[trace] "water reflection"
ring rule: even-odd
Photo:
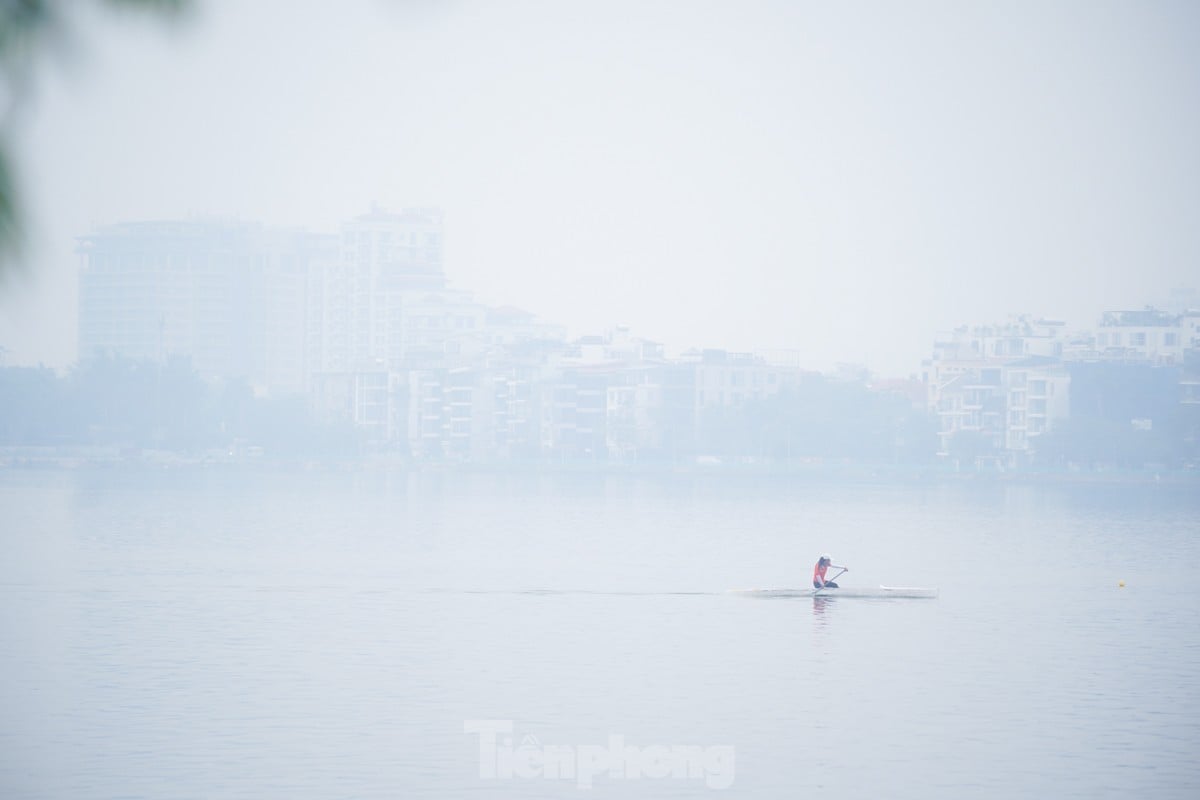
[[[835,607],[834,598],[820,595],[815,595],[812,599],[812,612],[816,622],[819,627],[825,627],[828,623],[829,618],[828,611]]]

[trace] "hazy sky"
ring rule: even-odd
[[[1200,4],[1185,2],[726,2],[584,1],[197,0],[200,9],[185,24],[169,27],[132,16],[76,17],[74,55],[46,60],[18,131],[17,156],[33,227],[29,277],[0,286],[0,339],[9,363],[69,364],[75,359],[76,237],[103,223],[214,214],[328,231],[371,206],[438,205],[446,214],[446,269],[453,286],[474,291],[481,302],[518,305],[581,335],[623,324],[672,348],[794,349],[815,369],[850,360],[891,376],[917,372],[936,331],[1028,311],[1089,327],[1101,310],[1161,302],[1171,287],[1200,282]]]

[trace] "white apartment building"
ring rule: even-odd
[[[403,359],[406,328],[405,306],[414,304],[413,294],[435,293],[446,289],[442,263],[441,215],[434,211],[414,209],[395,214],[375,209],[344,224],[339,237],[339,255],[335,264],[313,284],[314,299],[321,310],[321,357],[318,370],[340,372],[377,369],[380,365],[397,367]]]
[[[487,309],[473,301],[469,293],[447,288],[443,267],[442,216],[433,209],[408,209],[396,214],[375,208],[343,224],[339,237],[338,259],[324,273],[314,276],[309,286],[315,311],[312,332],[315,339],[312,381],[319,409],[338,416],[350,414],[355,424],[379,441],[400,442],[422,426],[412,403],[427,403],[422,390],[430,382],[416,373],[450,367],[475,350],[471,340],[482,335]]]
[[[626,457],[640,448],[652,447],[655,443],[648,435],[649,419],[658,415],[662,396],[652,386],[655,367],[663,363],[663,349],[661,344],[632,336],[628,328],[618,327],[601,336],[587,336],[565,345],[557,352],[551,352],[532,376],[534,380],[528,387],[528,407],[535,424],[525,427],[529,434],[536,430],[538,452],[570,459],[605,460],[611,456]],[[543,340],[543,347],[554,344],[554,340]],[[528,445],[528,438],[521,438],[522,445]]]
[[[774,396],[790,381],[794,381],[802,373],[801,369],[773,364],[752,354],[713,350],[693,351],[683,353],[680,362],[691,366],[695,373],[694,408],[698,415],[711,408],[737,408],[750,401],[764,399]]]
[[[559,382],[561,371],[557,366],[565,350],[560,327],[541,324],[532,315],[512,309],[484,309],[476,304],[447,302],[442,291],[415,304],[406,319],[415,331],[407,355],[407,440],[410,453],[417,458],[464,460],[538,456],[541,446],[542,389]]]
[[[1200,316],[1200,312],[1173,314],[1147,308],[1139,311],[1110,311],[1103,315],[1095,335],[1095,348],[1097,356],[1101,360],[1138,362],[1162,366],[1182,364],[1185,350],[1196,345]]]
[[[608,387],[606,398],[606,448],[610,456],[620,461],[636,461],[642,453],[657,451],[661,444],[664,403],[663,377],[667,370],[661,365],[642,365],[627,369],[621,380]]]
[[[938,416],[939,456],[948,457],[954,453],[954,438],[963,434],[979,436],[999,463],[1014,464],[1035,451],[1037,438],[1053,430],[1056,424],[1069,416],[1069,375],[1060,358],[1069,339],[1061,322],[1018,317],[1002,325],[961,328],[937,338],[932,359],[923,362],[928,408]]]
[[[425,291],[408,291],[398,294],[389,310],[391,317],[387,325],[386,361],[392,369],[410,368],[416,365],[434,366],[451,364],[471,355],[473,350],[482,350],[486,345],[485,327],[488,313],[486,307],[476,303],[468,292],[445,289]]]
[[[327,416],[350,421],[374,444],[395,440],[405,429],[402,407],[394,399],[405,391],[401,377],[382,369],[376,371],[336,372],[316,372],[311,379],[310,396],[315,407]]]
[[[607,441],[609,454],[621,460],[632,460],[647,452],[674,458],[699,446],[699,428],[707,414],[738,408],[755,401],[769,399],[797,382],[804,371],[797,366],[774,364],[754,355],[720,350],[689,351],[676,361],[667,361],[658,347],[642,359],[630,361],[609,386],[607,401]]]
[[[476,359],[474,363],[436,369],[411,370],[407,374],[408,403],[406,436],[409,452],[417,459],[485,460],[496,458],[534,458],[542,454],[543,405],[550,402],[549,394],[562,380],[562,374],[546,360],[554,354],[548,350],[522,357]]]

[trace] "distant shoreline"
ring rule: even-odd
[[[162,451],[100,448],[0,447],[0,472],[48,470],[56,471],[129,470],[179,471],[386,472],[484,474],[678,476],[715,476],[895,484],[1029,484],[1200,485],[1200,468],[1182,469],[1153,468],[1137,469],[1104,468],[1092,469],[1002,469],[956,470],[948,464],[905,465],[837,460],[812,460],[791,463],[733,462],[677,463],[658,461],[620,463],[576,460],[450,461],[418,461],[390,455],[366,455],[354,458],[277,458],[262,454],[220,457],[183,455]]]

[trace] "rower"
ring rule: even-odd
[[[826,581],[826,575],[828,568],[832,566],[842,571],[833,577],[837,578],[843,572],[849,571],[847,567],[832,564],[831,556],[828,554],[823,554],[820,558],[815,566],[813,573],[813,585],[815,589],[835,589],[839,586],[831,579]]]

